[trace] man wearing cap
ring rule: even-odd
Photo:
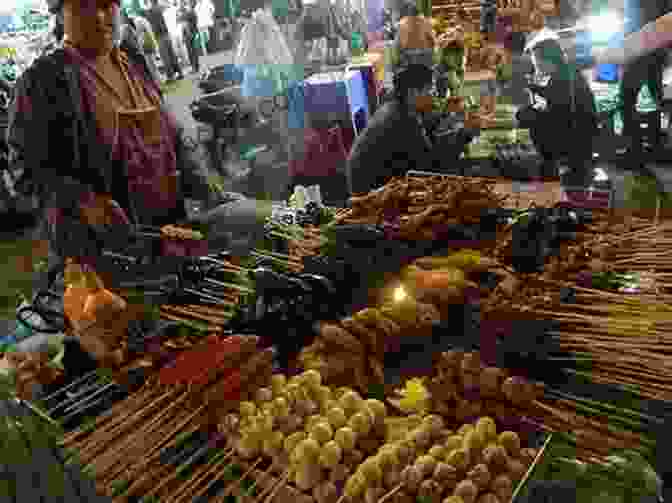
[[[532,37],[526,48],[526,52],[530,52],[536,72],[536,82],[528,86],[535,98],[535,103],[519,110],[516,117],[521,127],[529,130],[536,149],[543,156],[549,175],[557,170],[557,161],[568,155],[569,160],[569,171],[563,175],[563,185],[579,187],[586,186],[593,180],[592,162],[593,140],[597,133],[597,113],[593,94],[585,77],[570,64],[559,43],[557,33],[544,29]]]

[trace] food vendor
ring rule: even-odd
[[[390,178],[403,175],[409,170],[430,170],[432,165],[432,144],[423,125],[423,115],[432,111],[432,98],[433,70],[424,65],[411,64],[395,76],[394,88],[395,98],[378,109],[363,132],[357,137],[347,161],[347,171],[349,193],[363,193],[384,185]]]
[[[156,226],[178,222],[186,217],[185,198],[201,201],[211,199],[207,174],[191,159],[179,124],[165,109],[160,89],[153,79],[141,55],[119,47],[120,29],[120,5],[114,0],[55,0],[50,9],[63,15],[64,46],[38,58],[23,74],[16,85],[7,134],[13,170],[23,171],[23,179],[30,181],[39,198],[44,224],[40,229],[50,245],[50,252],[59,257],[95,257],[99,250],[96,244],[96,230],[106,230],[119,225],[140,224]]]
[[[557,173],[557,162],[567,155],[569,162],[568,171],[562,175],[563,186],[580,187],[588,186],[594,178],[592,166],[593,140],[597,132],[597,115],[593,93],[583,75],[570,65],[558,41],[557,35],[549,30],[542,30],[527,44],[526,51],[531,52],[536,74],[536,82],[528,86],[535,98],[534,103],[519,110],[516,116],[521,128],[529,129],[531,138],[537,150],[543,158],[546,165],[545,173]]]

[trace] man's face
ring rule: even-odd
[[[66,0],[63,9],[63,17],[65,32],[69,40],[79,47],[100,51],[109,51],[120,41],[121,17],[119,4],[117,0]]]

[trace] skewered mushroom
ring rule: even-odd
[[[348,427],[343,427],[338,429],[334,435],[334,439],[338,444],[344,451],[349,451],[353,450],[356,444],[356,435],[352,429]]]
[[[510,478],[506,475],[500,475],[494,479],[491,484],[491,491],[497,496],[500,501],[508,501],[511,499],[513,492],[513,484]]]
[[[401,479],[404,486],[409,492],[417,492],[421,483],[423,479],[423,474],[419,471],[417,467],[413,466],[407,466],[401,473]]]
[[[467,478],[474,482],[478,488],[482,490],[487,489],[491,481],[491,475],[487,465],[483,464],[478,464],[471,469],[467,475]]]
[[[498,438],[498,443],[505,448],[507,453],[511,456],[516,457],[520,454],[521,444],[520,437],[514,432],[509,431],[505,431],[500,434]]]
[[[476,485],[470,480],[464,480],[458,484],[454,491],[454,495],[461,497],[464,503],[475,503],[476,498],[478,494],[478,489]]]

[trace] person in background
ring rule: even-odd
[[[152,5],[145,15],[152,28],[153,32],[156,36],[162,60],[166,74],[169,80],[182,79],[183,77],[175,50],[172,42],[171,37],[164,15],[165,8],[159,5],[159,0],[151,0]]]
[[[135,25],[136,35],[145,55],[147,65],[150,72],[158,84],[161,80],[156,63],[156,58],[158,51],[158,43],[148,20],[141,16],[129,16]]]
[[[530,92],[528,88],[529,77],[534,74],[534,66],[530,55],[524,53],[525,44],[525,34],[518,32],[512,32],[507,43],[508,48],[511,53],[511,69],[509,73],[510,79],[503,83],[501,91],[501,95],[511,101],[511,104],[518,108],[529,106],[531,99]]]
[[[198,28],[203,46],[204,48],[208,47],[210,37],[209,33],[214,25],[214,6],[211,0],[197,0],[196,12],[198,23]]]
[[[527,85],[534,96],[538,97],[535,103],[519,110],[516,117],[521,128],[529,129],[531,138],[537,150],[545,160],[545,172],[556,172],[557,161],[568,155],[569,171],[562,176],[563,186],[580,187],[588,186],[594,178],[592,166],[593,141],[597,133],[597,112],[593,93],[586,79],[574,66],[569,64],[556,36],[549,32],[540,34],[539,38],[528,43],[528,51],[532,51],[532,60],[538,76],[547,81],[544,86],[536,83]]]
[[[623,137],[628,139],[629,145],[628,154],[624,158],[623,168],[641,171],[643,166],[642,133],[637,111],[638,97],[643,85],[647,85],[657,104],[663,100],[663,73],[667,60],[667,48],[661,48],[624,65],[621,83],[621,96],[623,107]],[[665,1],[643,2],[629,0],[625,1],[625,35],[635,32],[664,14],[667,6]]]
[[[395,76],[394,99],[377,110],[366,129],[357,138],[348,157],[346,170],[348,179],[348,187],[351,194],[368,192],[385,184],[390,178],[403,175],[409,170],[418,170],[431,171],[433,161],[432,152],[433,146],[424,128],[423,115],[432,111],[432,96],[433,70],[422,64],[411,64]]]
[[[183,6],[180,16],[180,22],[182,23],[183,39],[186,46],[189,59],[193,73],[200,73],[200,67],[201,46],[198,27],[198,20],[196,12],[196,4],[195,0],[186,0]]]
[[[122,46],[129,48],[138,53],[144,56],[144,51],[138,37],[136,27],[134,22],[131,18],[126,10],[122,8],[121,13],[122,22],[121,27],[121,42]]]

